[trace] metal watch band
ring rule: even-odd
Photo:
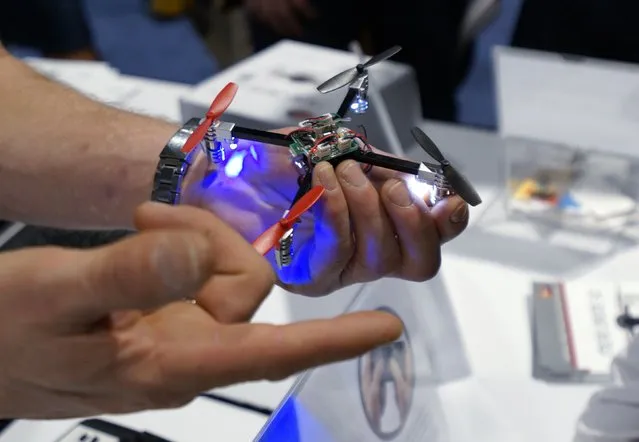
[[[173,136],[168,142],[160,154],[160,158],[158,164],[155,175],[151,200],[154,201],[172,205],[179,204],[180,200],[183,180],[190,166],[190,154],[186,154],[181,150],[187,140],[199,124],[200,120],[196,117],[186,122]]]

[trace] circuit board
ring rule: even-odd
[[[322,161],[326,161],[345,154],[361,149],[361,139],[358,134],[343,125],[341,119],[335,114],[326,114],[318,117],[302,121],[299,125],[299,129],[290,134],[292,141],[289,148],[293,156],[297,156],[304,155],[309,159],[311,164],[316,164]]]

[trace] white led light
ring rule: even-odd
[[[406,184],[409,191],[413,196],[415,200],[422,201],[430,201],[431,204],[433,204],[433,200],[436,196],[436,189],[434,185],[430,183],[423,181],[419,180],[415,177],[411,177],[406,180]]]

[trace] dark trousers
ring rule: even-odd
[[[340,49],[347,49],[348,43],[364,35],[368,36],[372,52],[379,52],[394,45],[400,45],[404,49],[392,59],[411,65],[415,70],[419,87],[424,117],[447,121],[456,121],[457,107],[455,97],[456,89],[467,73],[470,63],[470,51],[460,58],[457,49],[459,31],[467,0],[397,0],[386,3],[384,9],[375,8],[374,3],[361,0],[311,0],[319,14],[317,18],[304,24],[304,34],[296,39],[308,43]],[[261,50],[284,38],[257,21],[250,20],[254,49]]]
[[[639,2],[635,0],[524,0],[518,23],[512,41],[513,46],[540,50],[635,63],[639,62],[639,32],[636,27],[639,16]]]

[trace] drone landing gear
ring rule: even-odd
[[[218,121],[209,128],[204,138],[204,149],[209,157],[211,162],[215,164],[221,164],[225,162],[228,157],[229,148],[232,150],[236,147],[239,140],[243,140],[247,141],[288,147],[291,141],[288,135],[272,132],[238,126],[233,123]]]
[[[294,255],[294,250],[293,245],[295,225],[299,223],[299,219],[279,240],[279,241],[275,248],[275,255],[277,264],[280,269],[291,265]],[[291,208],[284,213],[285,218],[292,209],[302,197],[311,191],[312,187],[312,173],[308,173],[305,175],[300,177],[298,190],[291,204]]]

